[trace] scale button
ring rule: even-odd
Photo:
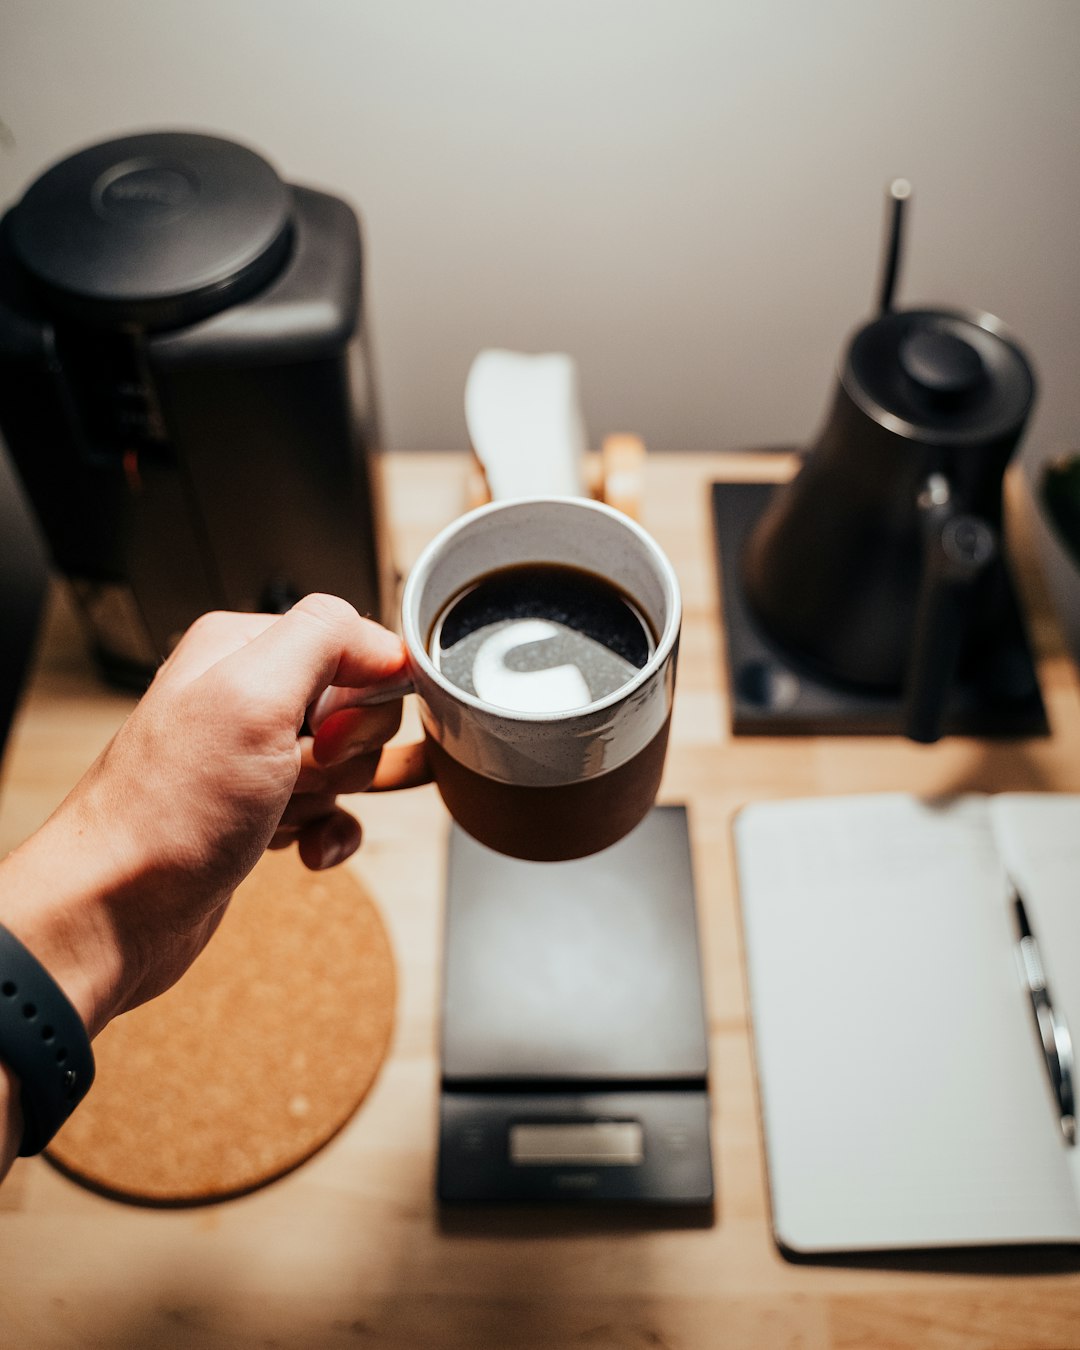
[[[670,1152],[681,1155],[685,1154],[689,1151],[691,1142],[689,1132],[685,1127],[677,1125],[666,1126],[662,1133],[663,1140]]]
[[[488,1133],[486,1128],[483,1124],[471,1123],[463,1126],[459,1131],[458,1142],[461,1152],[471,1154],[479,1154],[486,1151],[488,1140]]]

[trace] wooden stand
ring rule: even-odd
[[[583,494],[614,507],[636,520],[640,518],[642,483],[646,453],[644,442],[637,436],[626,432],[606,436],[599,452],[590,452],[586,458],[583,475]],[[467,509],[473,509],[492,500],[486,472],[478,457],[474,453],[470,455],[466,481]]]

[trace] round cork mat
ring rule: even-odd
[[[216,935],[184,977],[164,995],[112,1021],[95,1041],[96,1079],[89,1094],[51,1144],[47,1156],[73,1178],[117,1198],[157,1205],[191,1205],[239,1195],[278,1177],[306,1160],[345,1124],[370,1089],[389,1044],[394,1019],[395,971],[390,942],[378,911],[357,880],[345,868],[310,873],[291,850],[267,853],[239,888]]]

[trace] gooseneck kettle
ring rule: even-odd
[[[893,309],[909,184],[899,179],[889,187],[889,218],[878,315],[856,331],[846,349],[829,413],[797,476],[774,494],[751,535],[742,561],[744,589],[752,611],[768,635],[808,670],[843,685],[903,698],[906,735],[920,743],[938,740],[943,713],[971,625],[982,604],[1000,548],[1003,477],[1033,404],[1036,383],[1027,358],[999,320],[984,312],[949,309]]]

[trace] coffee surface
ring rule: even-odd
[[[437,620],[428,645],[433,661],[445,677],[462,690],[494,706],[522,713],[557,713],[584,707],[620,689],[646,664],[655,645],[647,624],[633,603],[610,581],[576,568],[546,563],[511,566],[489,573],[450,601]]]

